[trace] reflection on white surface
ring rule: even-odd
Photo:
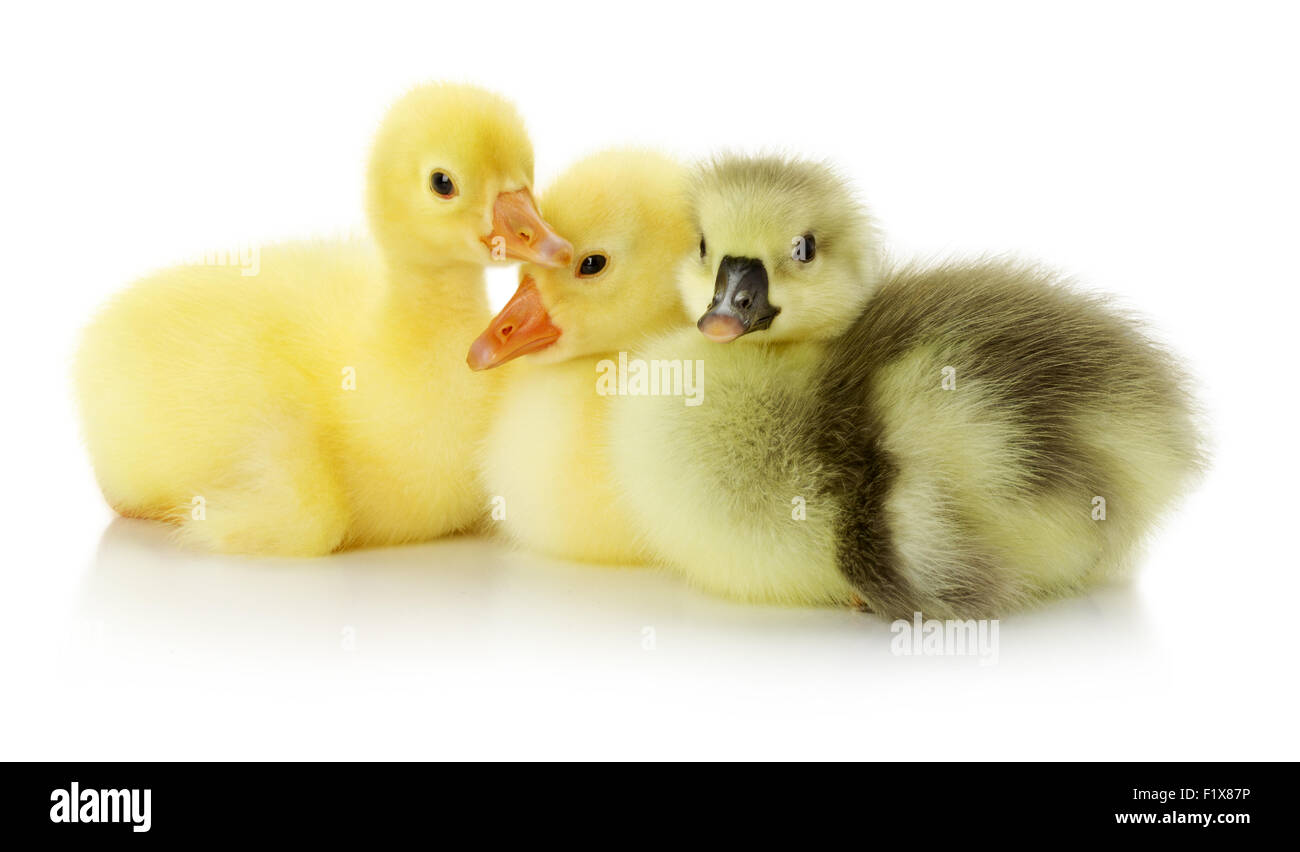
[[[270,656],[287,663],[331,662],[349,656],[418,662],[557,655],[597,659],[649,653],[690,661],[702,652],[811,664],[849,651],[860,664],[896,665],[889,622],[874,615],[838,610],[742,605],[696,592],[675,578],[655,570],[567,563],[512,551],[491,540],[463,537],[414,546],[354,551],[320,559],[268,559],[201,554],[179,550],[169,541],[166,526],[118,517],[106,528],[82,590],[81,620],[108,649],[165,647],[173,654],[229,661]],[[1133,656],[1145,646],[1140,604],[1131,585],[1122,585],[1000,623],[1000,653],[1023,662],[1087,649],[1092,657],[1110,650]]]
[[[1215,586],[1214,564],[1187,531],[1158,553],[1135,583],[1118,585],[1001,621],[996,663],[969,656],[895,656],[889,622],[852,611],[747,606],[710,597],[654,570],[585,565],[538,558],[487,539],[463,538],[307,560],[237,558],[180,551],[157,523],[116,519],[108,525],[72,594],[76,606],[62,622],[35,611],[19,635],[57,636],[52,646],[42,638],[25,655],[28,701],[14,705],[15,722],[61,733],[16,756],[159,759],[369,759],[519,757],[767,758],[1264,758],[1294,751],[1295,742],[1276,744],[1258,731],[1285,730],[1292,673],[1273,669],[1281,622],[1265,621],[1251,634],[1190,616],[1239,608],[1253,594],[1247,585]],[[1247,700],[1257,727],[1218,730]],[[85,727],[85,708],[93,708],[97,727]]]
[[[81,617],[106,643],[144,648],[161,643],[178,653],[234,658],[246,653],[287,655],[301,661],[329,661],[343,655],[418,660],[557,654],[598,658],[653,651],[670,655],[683,637],[716,634],[782,646],[829,633],[854,643],[888,634],[880,620],[852,612],[746,606],[696,593],[674,578],[654,570],[568,563],[512,551],[495,541],[465,537],[412,546],[354,551],[319,559],[265,559],[199,554],[176,549],[162,525],[118,518],[106,528],[82,591]]]
[[[106,529],[81,592],[82,641],[97,672],[113,671],[113,683],[190,685],[204,691],[221,682],[235,695],[292,688],[396,691],[416,701],[451,694],[466,702],[458,711],[474,715],[506,694],[516,711],[520,701],[591,707],[639,702],[635,711],[612,710],[609,721],[618,729],[648,713],[658,721],[680,714],[693,722],[721,713],[716,725],[737,726],[736,713],[790,713],[805,703],[847,713],[862,702],[914,720],[920,715],[971,712],[966,702],[983,693],[998,705],[1064,671],[1128,671],[1150,652],[1138,597],[1131,586],[1108,589],[1000,623],[997,656],[910,657],[894,655],[890,624],[877,616],[849,611],[747,606],[708,596],[661,572],[560,562],[519,553],[487,539],[459,538],[417,546],[359,551],[313,560],[236,558],[183,552],[172,545],[163,526],[118,518]]]

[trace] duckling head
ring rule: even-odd
[[[492,261],[522,260],[540,264],[569,266],[573,248],[541,217],[532,198],[533,150],[520,115],[508,101],[493,93],[470,85],[439,83],[416,87],[393,106],[382,123],[372,149],[367,176],[367,204],[371,230],[388,256],[397,262],[412,265],[464,263],[486,265]]]
[[[835,336],[852,322],[876,285],[880,265],[878,239],[871,218],[837,174],[825,164],[774,156],[755,157],[722,156],[696,170],[690,193],[699,236],[699,255],[683,264],[678,282],[687,307],[705,311],[696,324],[709,339],[724,343],[761,330],[753,339],[790,341],[823,339]]]
[[[568,268],[550,268],[537,264],[523,264],[517,292],[473,345],[467,360],[473,370],[489,369],[528,353],[543,363],[555,363],[581,356],[629,348],[646,336],[684,326],[690,321],[674,285],[676,265],[691,252],[695,237],[685,192],[687,172],[682,165],[663,155],[637,150],[618,150],[596,154],[572,166],[546,190],[540,206],[546,218],[575,243],[574,261]]]

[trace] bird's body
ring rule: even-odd
[[[673,397],[633,396],[617,398],[610,429],[615,476],[621,498],[637,522],[638,538],[646,542],[655,558],[704,590],[745,601],[824,605],[848,603],[853,589],[834,561],[837,514],[812,437],[817,434],[815,385],[824,363],[824,343],[792,342],[724,347],[709,341],[692,328],[659,338],[634,353],[640,359],[689,358],[703,363],[702,404],[688,408]]]
[[[613,399],[595,392],[600,357],[584,356],[556,364],[534,365],[525,361],[508,368],[502,399],[485,443],[484,478],[492,498],[501,497],[504,516],[493,525],[515,542],[534,551],[561,558],[613,564],[641,564],[646,560],[632,521],[623,508],[613,484],[609,458],[608,418]]]
[[[1129,566],[1146,534],[1186,489],[1202,463],[1200,440],[1183,368],[1104,298],[1082,294],[1046,271],[1024,265],[986,262],[900,270],[886,277],[854,324],[831,346],[818,395],[819,451],[842,506],[837,560],[864,602],[887,614],[992,615],[1087,588]]]
[[[349,547],[419,541],[467,528],[488,509],[477,473],[477,448],[486,430],[496,377],[475,376],[465,369],[462,355],[489,316],[484,286],[488,233],[505,230],[509,237],[491,238],[521,256],[537,257],[534,247],[553,236],[531,210],[531,150],[518,117],[505,101],[473,87],[438,85],[416,89],[393,108],[375,144],[368,184],[372,240],[288,244],[262,250],[256,276],[233,266],[185,266],[161,272],[123,292],[91,323],[79,351],[76,375],[86,441],[106,500],[121,514],[174,522],[181,541],[222,552],[307,556]],[[451,130],[442,119],[450,114],[461,119]],[[570,251],[561,240],[546,250]]]
[[[1125,315],[1034,267],[993,261],[880,271],[865,214],[856,214],[832,175],[820,166],[787,161],[740,159],[704,169],[695,190],[702,223],[701,262],[684,264],[681,282],[687,303],[710,304],[699,328],[722,345],[690,331],[663,338],[636,353],[642,359],[692,352],[706,365],[704,404],[687,411],[656,398],[621,398],[611,423],[615,477],[650,551],[700,587],[743,600],[803,604],[849,604],[896,616],[990,617],[1085,588],[1127,565],[1154,523],[1186,489],[1201,465],[1200,440],[1183,371]]]
[[[1199,464],[1198,438],[1178,366],[1099,299],[1082,296],[1031,267],[979,262],[889,273],[845,336],[830,342],[793,342],[721,347],[686,331],[637,352],[647,358],[693,350],[707,367],[705,403],[685,411],[652,397],[620,399],[614,422],[616,471],[625,496],[654,552],[705,589],[746,600],[810,604],[861,602],[888,615],[992,615],[1078,590],[1126,566],[1145,532],[1183,490]]]
[[[121,514],[176,521],[183,539],[221,551],[313,554],[348,546],[422,540],[469,526],[485,507],[475,471],[473,449],[485,429],[492,383],[460,367],[464,351],[489,315],[479,268],[441,270],[442,281],[411,282],[411,299],[424,287],[443,294],[436,306],[397,305],[383,260],[372,246],[359,242],[287,244],[262,250],[258,275],[245,277],[237,267],[179,267],[144,280],[109,305],[87,333],[78,359],[87,440],[105,496]]]

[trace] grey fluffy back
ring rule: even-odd
[[[1143,490],[1139,522],[1112,525],[1099,540],[1098,561],[1128,551],[1203,465],[1204,455],[1187,377],[1175,358],[1150,340],[1137,320],[1116,309],[1103,297],[1081,293],[1040,267],[996,261],[899,268],[888,275],[852,326],[832,344],[818,394],[818,451],[844,507],[839,556],[841,567],[871,606],[899,616],[921,611],[962,615],[991,614],[1063,591],[1012,577],[984,557],[972,559],[963,570],[927,571],[925,566],[901,566],[885,506],[899,471],[886,446],[883,424],[888,418],[874,392],[881,370],[921,346],[933,349],[941,363],[954,365],[959,380],[983,395],[980,404],[1006,415],[1007,442],[1014,445],[1020,502],[1064,488],[1079,494],[1115,494],[1118,482],[1130,482],[1134,472],[1121,470],[1096,433],[1107,425],[1143,424],[1143,446],[1130,457],[1147,460],[1170,482],[1159,490]],[[956,504],[944,508],[947,525],[977,552],[981,530]],[[937,374],[932,385],[915,388],[917,398],[940,392]]]

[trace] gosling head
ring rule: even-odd
[[[532,198],[533,150],[519,114],[508,101],[486,90],[466,85],[441,83],[418,87],[399,100],[388,112],[374,141],[367,177],[367,202],[371,229],[387,254],[398,262],[417,265],[466,263],[484,265],[494,261],[523,260],[546,265],[568,266],[572,259],[572,248],[540,215]]]
[[[676,266],[690,251],[695,239],[685,195],[686,170],[666,156],[642,151],[621,150],[596,154],[572,166],[546,190],[540,206],[547,219],[575,243],[574,263],[562,269],[527,263],[521,267],[519,290],[472,346],[467,361],[474,370],[488,369],[529,353],[545,364],[628,348],[646,336],[687,325],[689,321],[674,284]]]
[[[688,308],[705,311],[698,321],[700,331],[716,342],[729,342],[758,331],[753,339],[788,341],[831,338],[849,326],[875,287],[880,263],[877,235],[870,217],[835,171],[823,164],[779,157],[727,157],[703,165],[694,175],[691,194],[699,236],[698,256],[683,264],[679,285]]]

